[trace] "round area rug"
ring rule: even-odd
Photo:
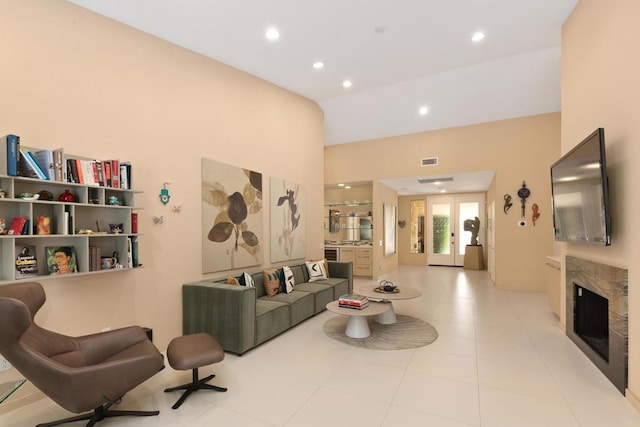
[[[397,350],[421,347],[430,344],[436,340],[438,336],[438,332],[433,326],[426,322],[416,318],[408,316],[396,314],[397,320],[396,324],[380,324],[376,322],[373,317],[369,318],[368,322],[371,334],[368,338],[351,338],[345,335],[345,330],[348,320],[348,316],[335,316],[324,323],[324,332],[330,337],[336,340],[355,346],[368,349],[387,350]]]

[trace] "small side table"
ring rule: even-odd
[[[359,294],[367,296],[372,301],[377,301],[381,304],[384,304],[388,306],[388,310],[376,316],[376,322],[382,324],[393,324],[397,322],[397,318],[393,307],[392,300],[396,300],[411,299],[419,297],[422,295],[422,291],[412,288],[398,287],[398,292],[379,292],[374,289],[358,289],[355,291]]]
[[[327,310],[339,314],[348,316],[348,321],[345,331],[345,335],[352,338],[365,338],[370,336],[370,330],[368,325],[367,316],[379,315],[389,309],[388,305],[370,301],[368,306],[362,309],[346,308],[340,307],[338,301],[332,301],[326,305]]]

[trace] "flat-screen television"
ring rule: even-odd
[[[560,241],[601,245],[611,245],[611,221],[609,211],[608,181],[606,167],[604,128],[599,128],[551,166],[552,197],[554,232],[555,240]]]

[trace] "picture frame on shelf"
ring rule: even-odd
[[[50,275],[71,274],[78,272],[78,268],[76,252],[74,246],[53,246],[45,248],[45,255],[47,263],[47,270]]]

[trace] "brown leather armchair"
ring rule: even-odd
[[[87,427],[91,426],[106,417],[129,415],[147,416],[157,415],[160,411],[118,411],[108,409],[126,393],[152,376],[164,367],[163,357],[150,341],[141,327],[130,327],[79,337],[70,337],[46,330],[33,323],[34,316],[44,303],[46,299],[42,286],[34,281],[0,286],[0,353],[23,375],[45,394],[66,410],[76,413],[92,412],[36,426],[46,427],[79,420],[89,420]]]

